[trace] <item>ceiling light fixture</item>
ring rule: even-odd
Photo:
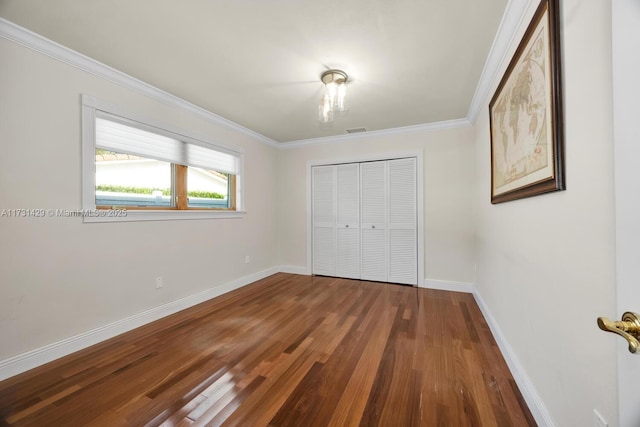
[[[336,113],[342,112],[347,110],[346,99],[346,83],[348,79],[348,75],[343,71],[335,69],[331,69],[322,73],[321,80],[325,85],[325,93],[320,101],[319,110],[319,122],[325,123],[332,122]]]

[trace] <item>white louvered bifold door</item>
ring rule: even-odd
[[[387,232],[386,227],[387,219],[386,215],[387,209],[387,161],[381,161],[360,163],[361,196],[361,280],[387,281],[388,271]]]
[[[402,159],[312,167],[312,274],[376,281],[417,285],[417,165],[415,157]]]
[[[394,283],[417,285],[417,234],[416,177],[416,158],[408,158],[388,161],[388,248],[389,254],[388,281]]]
[[[312,245],[312,274],[335,276],[336,270],[336,231],[335,227],[336,221],[336,170],[335,166],[316,166],[312,168],[312,222],[313,226]]]
[[[358,279],[360,278],[360,234],[359,163],[351,163],[336,166],[337,184],[337,231],[336,276],[340,277]]]

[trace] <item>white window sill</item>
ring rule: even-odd
[[[91,210],[89,215],[83,215],[83,223],[121,222],[150,221],[185,220],[210,219],[241,218],[247,213],[244,211],[217,211],[195,210],[183,210],[179,211],[175,210],[128,210],[124,211],[112,210]]]

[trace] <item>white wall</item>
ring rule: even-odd
[[[272,267],[277,264],[277,206],[274,202],[277,151],[252,137],[125,88],[0,37],[0,142],[0,209],[22,208],[81,209],[81,187],[80,94],[84,93],[174,126],[192,130],[196,135],[245,149],[245,205],[248,212],[243,219],[231,219],[83,224],[81,218],[0,218],[0,361],[125,318],[129,316]],[[155,276],[164,276],[164,290],[155,290]],[[244,264],[245,255],[251,255],[251,263]]]
[[[352,160],[369,156],[419,150],[423,150],[424,168],[425,277],[430,280],[472,284],[474,277],[474,237],[472,204],[474,147],[472,141],[472,128],[468,126],[450,129],[435,129],[383,135],[364,135],[354,140],[339,140],[333,143],[306,145],[281,151],[279,158],[278,198],[280,202],[279,222],[280,236],[280,264],[305,268],[307,261],[307,236],[306,171],[308,161],[332,161],[344,159]]]
[[[611,3],[600,0],[566,0],[561,3],[564,80],[564,99],[567,191],[496,205],[490,205],[490,141],[487,99],[475,126],[476,155],[477,269],[476,286],[557,426],[593,426],[592,411],[596,408],[613,427],[617,417],[615,347],[596,327],[596,317],[615,312],[615,293],[611,66]],[[519,32],[524,32],[528,19]]]

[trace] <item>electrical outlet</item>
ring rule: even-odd
[[[156,289],[160,289],[163,288],[163,277],[161,276],[159,276],[155,278],[155,283]]]
[[[248,263],[246,264],[250,263],[250,256],[248,255],[246,256],[245,257],[245,263]]]
[[[598,411],[594,409],[593,412],[594,427],[609,427],[608,423],[606,422],[602,416]]]

